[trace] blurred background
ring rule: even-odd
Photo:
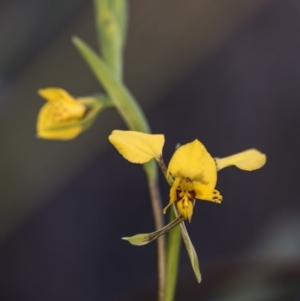
[[[201,300],[218,301],[300,300],[300,207],[297,187],[299,179],[300,89],[300,2],[296,0],[129,0],[130,19],[125,57],[125,82],[141,104],[149,119],[153,132],[166,134],[164,157],[167,163],[177,143],[185,143],[197,138],[202,141],[213,156],[222,157],[253,147],[268,154],[267,165],[261,170],[249,173],[232,167],[220,172],[217,186],[224,198],[222,205],[197,201],[192,222],[187,227],[199,257],[203,280],[200,285],[196,282],[185,248],[182,248],[177,301]],[[126,128],[115,111],[104,112],[91,129],[73,141],[63,142],[36,139],[35,126],[37,114],[44,101],[36,93],[37,89],[47,87],[62,87],[74,95],[86,95],[101,91],[101,88],[70,41],[70,36],[77,35],[97,48],[92,1],[76,0],[1,0],[0,5],[0,127],[2,140],[0,152],[0,301],[156,300],[156,248],[154,243],[143,247],[134,247],[123,241],[120,237],[153,231],[152,213],[145,179],[141,167],[125,161],[108,142],[107,137],[113,129]],[[168,203],[168,186],[162,178],[161,187],[164,204]]]

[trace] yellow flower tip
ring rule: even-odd
[[[114,130],[108,138],[109,140],[115,147],[124,158],[133,163],[138,163],[142,164],[147,162],[154,158],[158,161],[162,154],[162,150],[164,143],[164,135],[158,134],[150,134],[139,132],[134,131],[130,131]]]
[[[87,108],[83,103],[74,99],[69,93],[62,89],[58,88],[47,88],[38,90],[39,95],[46,99],[47,103],[40,109],[37,122],[37,135],[41,138],[49,139],[66,140],[73,139],[83,131],[83,124],[81,123],[85,115]]]
[[[266,155],[255,149],[250,149],[245,151],[223,158],[215,158],[215,160],[218,171],[226,167],[234,165],[240,169],[248,171],[252,171],[260,168],[264,166],[266,162]]]

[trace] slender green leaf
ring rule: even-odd
[[[72,38],[74,44],[82,55],[85,60],[100,83],[106,91],[114,105],[123,119],[128,128],[132,130],[148,133],[150,133],[150,128],[143,112],[137,102],[128,90],[113,74],[107,65],[86,43],[77,37]],[[157,168],[154,159],[143,165],[143,166],[149,179],[157,179]]]
[[[129,129],[149,133],[150,129],[146,119],[140,107],[126,87],[116,78],[107,65],[86,43],[77,37],[72,38],[74,44],[82,55],[85,60],[100,83],[106,91],[125,122]]]

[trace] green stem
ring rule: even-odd
[[[165,301],[166,280],[166,276],[165,245],[165,235],[161,235],[157,240],[158,267],[158,301]],[[164,222],[162,214],[162,208],[160,192],[158,186],[157,178],[152,180],[148,178],[148,185],[150,193],[153,213],[155,226],[156,230],[160,229],[164,227]]]
[[[179,255],[180,254],[181,238],[180,228],[177,226],[172,229],[168,232],[167,252],[166,257],[167,255],[167,266],[166,275],[167,283],[166,290],[165,301],[173,301],[175,294],[178,275]],[[170,210],[170,221],[175,220],[175,215],[173,211],[174,210]]]
[[[149,133],[151,132],[146,118],[141,108],[123,83],[115,76],[113,71],[109,67],[104,60],[99,57],[85,42],[75,36],[72,40],[74,44],[81,54],[100,83],[106,91],[113,103],[129,129],[142,132]],[[148,180],[154,216],[156,231],[164,226],[162,214],[162,207],[157,182],[158,176],[157,167],[154,160],[151,161],[143,165]],[[159,277],[158,301],[164,301],[165,287],[165,239],[163,235],[158,241],[158,272]]]
[[[99,47],[102,56],[104,60],[108,65],[116,77],[120,80],[122,79],[123,71],[123,51],[126,34],[127,22],[127,16],[128,12],[127,7],[127,1],[123,0],[94,0],[95,16]]]

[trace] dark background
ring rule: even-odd
[[[197,138],[202,141],[213,156],[221,157],[254,147],[267,154],[267,164],[263,169],[253,172],[244,172],[232,167],[220,172],[217,186],[224,198],[222,205],[197,201],[192,222],[187,227],[199,257],[203,280],[201,284],[197,284],[184,247],[182,248],[177,300],[300,300],[300,256],[298,176],[300,91],[300,5],[297,0],[204,2],[190,0],[185,3],[168,1],[164,2],[130,1],[131,20],[125,58],[125,81],[144,107],[153,131],[165,134],[164,158],[167,163],[177,142],[185,143]],[[115,112],[104,113],[90,131],[71,142],[55,142],[36,139],[34,129],[37,112],[43,102],[34,93],[40,87],[61,86],[73,94],[83,95],[101,90],[69,41],[69,36],[76,33],[95,46],[92,3],[81,1],[4,1],[0,3],[0,23],[15,22],[15,27],[3,26],[2,37],[0,108],[3,141],[1,148],[2,161],[1,190],[0,301],[97,300],[156,300],[156,249],[154,243],[143,247],[133,247],[119,238],[153,230],[150,201],[142,168],[125,161],[106,140],[113,128],[125,128]],[[162,178],[160,183],[164,204],[168,203],[168,186]]]

